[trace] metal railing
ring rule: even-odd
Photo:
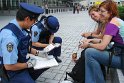
[[[48,11],[48,13],[58,13],[71,11],[74,9],[71,8],[49,8]]]
[[[62,7],[64,8],[59,8],[55,7],[57,8],[49,8],[48,10],[48,14],[53,13],[59,13],[71,11],[74,9],[72,8],[68,8]],[[12,16],[16,15],[17,10],[0,10],[0,15],[4,16],[8,15],[6,16]]]

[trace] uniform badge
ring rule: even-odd
[[[34,33],[34,37],[36,37],[38,33],[36,30]]]
[[[13,48],[13,44],[12,43],[8,43],[7,46],[7,48],[8,52],[12,52]]]

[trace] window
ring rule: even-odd
[[[8,10],[10,7],[9,8],[10,4],[10,0],[2,0],[2,6],[3,4],[2,9],[4,10]]]
[[[0,11],[2,8],[2,0],[0,0]]]
[[[19,4],[19,1],[17,0],[12,0],[12,9],[17,9]]]

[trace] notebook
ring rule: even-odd
[[[59,65],[57,61],[56,61],[54,57],[50,59],[46,58],[42,58],[42,57],[35,56],[32,54],[28,54],[29,57],[32,57],[36,59],[36,65],[34,67],[35,70],[40,69],[52,67],[57,66]],[[51,56],[52,56],[52,55],[51,54]]]

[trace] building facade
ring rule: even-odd
[[[122,5],[124,6],[124,0],[121,0]]]
[[[55,0],[0,0],[0,10],[14,10],[19,8],[19,3],[21,2],[25,2],[37,5],[37,6],[41,6],[42,7],[46,4],[47,4],[51,7],[56,6],[59,4],[62,4],[61,1]]]
[[[16,9],[20,6],[18,6],[20,2],[27,2],[27,0],[0,0],[0,10],[7,10]]]
[[[101,2],[105,0],[0,0],[0,10],[15,10],[19,8],[19,3],[21,2],[25,2],[35,4],[39,6],[44,7],[45,4],[48,4],[48,7],[55,7],[62,6],[60,7],[64,6],[69,5],[69,7],[73,6],[74,3],[81,3],[79,2],[83,1],[83,5],[85,1],[85,5],[90,6],[92,5],[101,3]],[[121,5],[124,4],[124,0],[114,0],[117,4]],[[67,3],[69,4],[66,4]]]

